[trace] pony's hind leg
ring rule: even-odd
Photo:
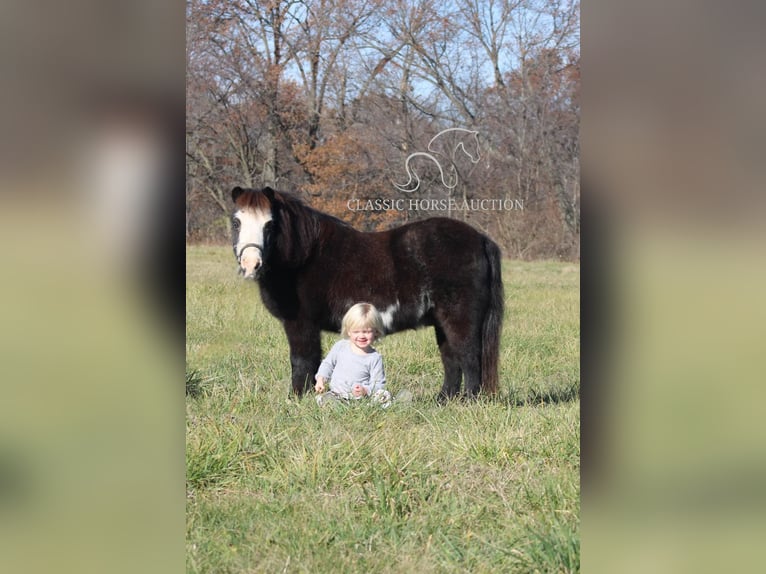
[[[465,394],[467,398],[472,399],[476,398],[481,388],[481,375],[480,350],[469,348],[463,353],[461,363],[465,377]]]
[[[460,350],[460,362],[464,377],[465,396],[470,399],[476,398],[481,389],[481,335],[478,326],[470,330],[470,334],[466,337],[462,338],[456,345]]]
[[[462,371],[458,354],[452,347],[443,329],[439,325],[435,325],[435,329],[437,344],[439,348],[444,369],[444,379],[442,388],[437,397],[437,401],[444,402],[455,397],[459,394],[462,375]]]
[[[456,311],[453,317],[443,319],[436,328],[437,338],[445,369],[445,380],[440,396],[451,398],[459,394],[461,381],[463,379],[465,390],[465,395],[469,398],[474,398],[479,394],[481,387],[481,337],[480,328],[477,322],[462,320],[458,319],[467,316]]]

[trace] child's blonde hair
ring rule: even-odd
[[[341,333],[344,338],[348,338],[351,330],[361,327],[374,329],[376,338],[381,338],[384,334],[384,327],[382,317],[374,305],[365,302],[361,302],[354,305],[347,311],[342,320]]]

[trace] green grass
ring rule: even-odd
[[[501,390],[497,399],[438,406],[433,400],[441,385],[442,370],[432,328],[392,335],[375,344],[385,358],[389,390],[409,389],[415,396],[413,403],[382,410],[362,404],[320,410],[312,398],[288,400],[290,370],[286,340],[278,322],[262,307],[256,285],[238,278],[229,248],[197,246],[187,248],[187,571],[192,572],[329,572],[579,572],[579,267],[571,264],[504,262],[506,313],[501,351]],[[325,350],[338,337],[325,334]]]

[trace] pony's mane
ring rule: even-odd
[[[248,209],[259,211],[266,211],[270,209],[269,200],[262,190],[246,190],[237,198],[235,202],[238,207]]]
[[[348,224],[337,218],[317,210],[307,205],[299,198],[292,194],[284,192],[274,192],[274,198],[272,202],[272,209],[277,221],[279,237],[279,250],[286,263],[300,264],[309,257],[315,245],[321,236],[323,225],[350,227]],[[268,201],[263,193],[263,192],[255,194],[261,196],[263,200]]]

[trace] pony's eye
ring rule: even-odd
[[[233,219],[232,223],[234,230],[239,230],[240,228],[241,223],[239,219],[235,218],[236,219]]]

